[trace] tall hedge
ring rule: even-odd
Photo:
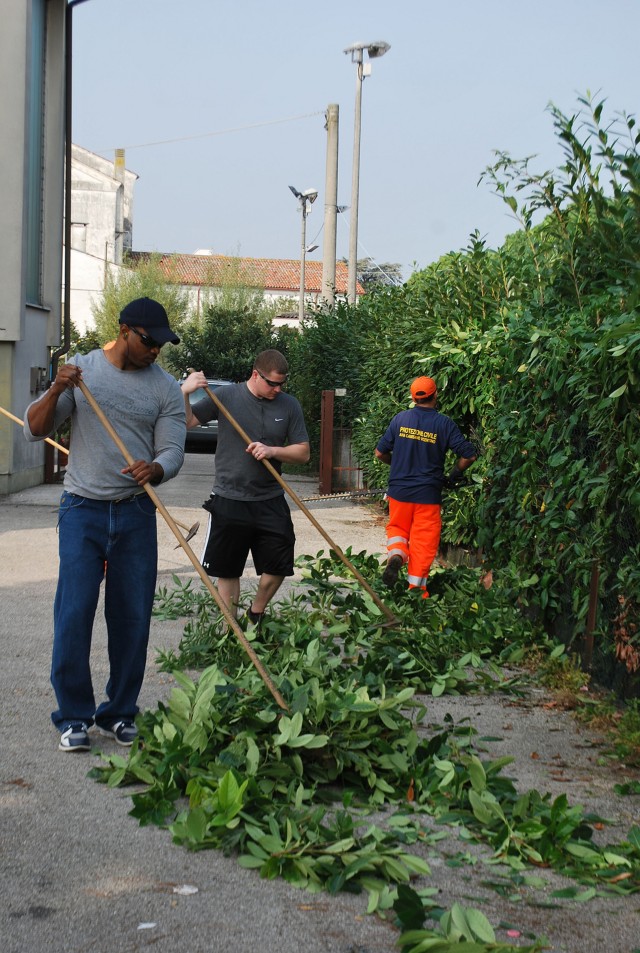
[[[570,641],[584,633],[591,583],[597,582],[596,654],[600,673],[614,676],[616,657],[630,674],[640,668],[640,312],[640,162],[634,118],[626,115],[604,121],[602,104],[583,98],[577,115],[567,116],[549,107],[565,159],[558,170],[535,173],[530,160],[518,161],[501,152],[484,176],[519,219],[521,228],[493,252],[474,234],[464,252],[449,255],[415,276],[403,287],[374,294],[360,306],[359,371],[363,400],[353,439],[369,482],[376,484],[386,475],[373,460],[373,448],[392,415],[409,404],[408,384],[414,375],[427,372],[438,380],[441,408],[481,445],[484,454],[471,472],[473,484],[445,504],[443,540],[482,547],[487,565],[497,569],[514,562],[522,571],[524,601]]]

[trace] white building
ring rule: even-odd
[[[122,267],[124,253],[130,251],[132,246],[132,224],[133,190],[137,175],[125,169],[124,150],[116,150],[115,160],[111,161],[74,144],[72,148],[71,181],[71,273],[70,306],[71,319],[81,333],[93,326],[92,302],[101,297],[104,289],[106,270]]]

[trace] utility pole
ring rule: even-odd
[[[302,328],[302,323],[304,318],[306,278],[306,229],[307,203],[302,198],[301,203],[301,239],[300,272],[299,301],[298,318],[300,328]]]
[[[363,76],[363,51],[360,49],[354,52],[354,60],[357,64],[354,133],[351,199],[349,243],[348,266],[348,303],[355,305],[357,298],[357,252],[358,230],[360,150],[361,140],[361,108]]]
[[[348,299],[351,304],[355,304],[357,299],[357,251],[358,229],[359,184],[362,85],[365,77],[371,75],[371,62],[363,64],[363,56],[365,49],[370,59],[381,57],[390,49],[390,45],[383,40],[370,43],[357,43],[345,49],[344,53],[351,54],[352,62],[356,64],[356,87],[352,185],[350,225],[348,269]]]
[[[325,202],[323,249],[322,297],[328,304],[333,305],[335,298],[336,270],[337,197],[338,173],[339,108],[338,104],[331,104],[327,107],[326,116],[327,143],[326,162]]]
[[[300,269],[299,307],[298,316],[300,324],[304,317],[305,285],[305,265],[307,249],[306,242],[306,220],[308,212],[308,205],[312,205],[318,195],[317,189],[308,189],[303,192],[298,191],[295,187],[289,186],[290,191],[295,195],[299,202],[302,219]],[[315,250],[316,244],[309,247],[309,251]]]

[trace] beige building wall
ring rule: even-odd
[[[28,403],[37,395],[47,378],[50,348],[59,344],[61,319],[64,121],[64,50],[65,0],[3,0],[0,36],[0,170],[0,206],[4,214],[0,240],[0,406],[21,418]],[[20,427],[0,414],[0,495],[42,482],[44,470],[44,444],[27,444]],[[36,110],[36,131],[42,134],[42,161],[35,181],[29,178],[29,155],[34,143],[34,124],[30,122],[33,90],[41,88],[30,81],[36,64],[33,35],[40,16],[45,19],[45,35],[42,111]],[[39,272],[35,293],[28,297],[29,238],[34,236]],[[38,228],[34,230],[28,211],[37,204],[42,216]]]

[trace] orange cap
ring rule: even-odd
[[[411,395],[414,401],[417,400],[427,399],[433,396],[437,390],[435,381],[431,378],[426,376],[422,376],[415,379],[411,385]]]

